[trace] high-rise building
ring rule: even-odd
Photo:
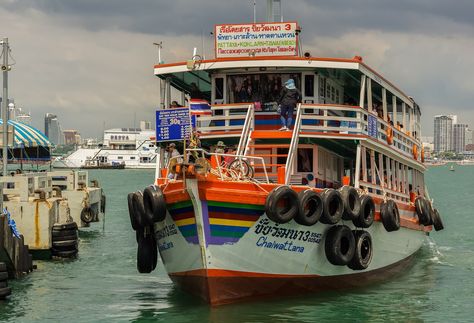
[[[65,145],[76,145],[80,144],[81,139],[80,135],[77,130],[64,130],[63,132],[65,141]]]
[[[473,142],[473,131],[471,129],[467,128],[466,128],[465,132],[465,151],[469,150],[467,149],[466,148],[469,144],[470,145],[472,146]]]
[[[62,140],[63,135],[60,129],[60,125],[56,115],[49,113],[48,112],[45,116],[45,135],[49,138],[50,142],[56,145],[63,144],[64,140]]]
[[[454,120],[458,121],[456,116],[448,115],[438,115],[434,117],[434,152],[436,153],[449,151],[453,151],[453,142],[452,138],[453,130],[453,126]]]
[[[461,153],[461,152],[465,151],[466,142],[465,138],[465,134],[468,127],[468,125],[464,124],[454,124],[453,127],[453,148],[452,150],[457,153]]]

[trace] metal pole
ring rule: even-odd
[[[3,171],[2,175],[5,176],[7,175],[8,148],[8,87],[8,52],[9,48],[8,43],[8,38],[4,38],[2,43],[3,47],[2,51],[3,55],[3,62],[2,66],[3,74],[3,91],[2,108],[3,130],[3,145],[2,149],[3,155]]]

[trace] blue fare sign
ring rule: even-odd
[[[368,135],[375,138],[379,137],[378,136],[378,124],[377,117],[369,114],[368,117],[368,129],[367,127]]]
[[[156,141],[171,141],[189,139],[191,132],[191,123],[190,116],[188,108],[180,108],[176,109],[156,110]]]

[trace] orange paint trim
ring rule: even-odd
[[[229,270],[217,269],[196,269],[198,270],[185,271],[187,272],[170,273],[170,275],[181,276],[187,276],[210,277],[249,277],[264,278],[262,277],[271,278],[286,278],[305,277],[309,278],[316,277],[321,277],[318,275],[294,275],[276,274],[272,274],[252,272],[245,272]]]

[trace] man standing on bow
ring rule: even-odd
[[[278,129],[281,131],[290,130],[291,125],[294,111],[296,107],[297,103],[301,101],[301,92],[295,87],[295,83],[293,79],[288,79],[285,83],[280,95],[279,103],[280,105],[280,113],[282,125],[282,128]]]

